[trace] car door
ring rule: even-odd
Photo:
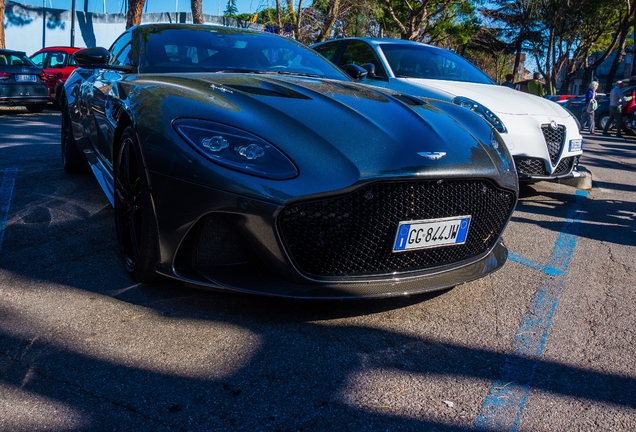
[[[117,121],[112,116],[118,103],[119,95],[119,82],[123,79],[125,72],[109,69],[97,69],[91,78],[83,84],[84,98],[87,102],[89,135],[100,161],[108,170],[112,172],[113,139]],[[132,47],[130,34],[126,33],[116,41],[110,51],[111,55],[110,64],[121,65],[130,64],[130,54]]]

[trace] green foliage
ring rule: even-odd
[[[232,17],[232,18],[236,16],[238,12],[238,9],[236,5],[236,0],[228,0],[227,3],[226,8],[224,11],[223,16],[228,17]]]

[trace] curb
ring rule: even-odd
[[[568,185],[579,189],[588,190],[592,189],[592,173],[586,168],[580,165],[576,168],[575,173],[578,173],[578,176],[564,179],[559,179],[556,181],[560,184]]]

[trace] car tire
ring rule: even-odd
[[[76,144],[74,136],[72,132],[68,107],[62,107],[61,134],[61,146],[62,164],[65,171],[71,174],[79,174],[88,172],[88,164],[86,158],[83,153],[80,152]]]
[[[34,104],[30,105],[26,105],[26,108],[29,113],[39,113],[43,112],[46,106],[46,104]]]
[[[62,101],[61,100],[63,88],[63,84],[61,84],[57,86],[54,99],[53,104],[55,108],[61,109],[62,105]]]
[[[604,112],[604,113],[599,114],[597,118],[597,128],[603,130],[606,124],[610,117],[608,112]]]
[[[114,198],[115,220],[118,239],[126,270],[136,282],[151,282],[159,280],[160,276],[156,273],[155,268],[158,261],[158,240],[156,220],[154,214],[150,189],[136,133],[132,127],[128,126],[123,132],[118,142],[114,170]]]

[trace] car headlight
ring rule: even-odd
[[[506,133],[507,129],[499,118],[490,110],[484,106],[477,102],[471,99],[462,96],[453,98],[453,103],[457,104],[474,112],[481,116],[485,119],[500,133]]]
[[[173,125],[176,131],[194,148],[207,158],[220,165],[253,175],[270,179],[281,180],[295,178],[298,174],[298,170],[288,157],[270,143],[248,132],[232,127],[208,121],[192,119],[179,119],[174,121]]]

